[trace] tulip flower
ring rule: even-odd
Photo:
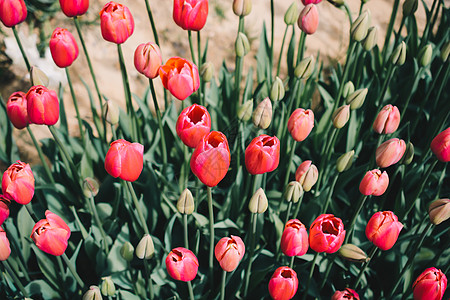
[[[430,147],[432,151],[440,161],[445,162],[449,162],[450,160],[450,127],[448,127],[448,128],[437,135],[432,141]]]
[[[434,225],[438,225],[443,222],[449,219],[450,217],[450,199],[446,198],[448,199],[439,199],[434,201],[429,205],[428,210],[430,222],[434,224]]]
[[[309,238],[309,242],[311,249],[317,252],[325,252],[330,254],[338,251],[342,244],[344,240],[346,231],[344,230],[344,226],[342,220],[338,218],[331,214],[322,214],[315,219],[311,225],[310,229]]]
[[[286,223],[281,239],[281,249],[284,254],[289,257],[296,256],[300,256],[305,255],[307,251],[309,246],[308,239],[308,235],[305,226],[297,219],[291,219]]]
[[[100,17],[101,31],[102,35],[105,40],[113,43],[120,44],[124,43],[132,34],[134,30],[134,20],[129,9],[125,6],[121,4],[111,1],[106,4],[103,8],[100,13]]]
[[[348,288],[346,288],[342,291],[336,291],[331,298],[331,300],[358,300],[360,299],[358,293],[352,289]]]
[[[79,53],[78,47],[74,37],[68,30],[58,27],[53,32],[50,41],[49,45],[52,57],[56,65],[61,68],[69,67],[74,61],[77,57]]]
[[[240,237],[231,235],[231,237],[225,237],[219,240],[215,247],[215,256],[223,270],[227,272],[231,272],[235,270],[242,259],[245,253],[245,245]]]
[[[23,205],[27,204],[32,200],[34,193],[35,184],[35,180],[29,164],[24,163],[20,161],[13,164],[4,172],[2,180],[2,186],[3,196],[18,203]]]
[[[250,173],[253,175],[266,173],[267,172],[271,172],[277,168],[279,163],[280,153],[280,141],[276,136],[272,137],[263,134],[253,139],[246,149],[245,152],[245,164],[248,171]]]
[[[197,258],[192,251],[182,247],[178,247],[173,249],[168,255],[165,260],[166,268],[169,274],[173,279],[186,282],[192,280],[196,277],[198,269],[199,263]]]
[[[301,184],[304,191],[307,192],[311,190],[311,189],[317,181],[318,179],[318,172],[317,168],[314,164],[313,165],[311,160],[307,160],[300,164],[295,173],[296,182],[297,181]]]
[[[210,132],[211,128],[211,119],[207,109],[203,106],[197,104],[193,104],[182,111],[177,120],[176,125],[176,130],[177,134],[185,145],[194,149],[202,139],[206,135]]]
[[[11,202],[8,198],[3,195],[0,195],[0,226],[2,225],[5,220],[9,217],[10,210],[9,209]]]
[[[317,4],[321,2],[323,0],[302,0],[302,2],[305,6],[309,4]]]
[[[233,2],[233,6],[232,6],[234,14],[237,16],[246,16],[249,14],[250,14],[252,7],[252,0],[234,0]]]
[[[115,178],[119,177],[124,180],[132,182],[138,179],[142,171],[143,167],[143,153],[144,149],[143,145],[136,143],[131,143],[123,139],[119,139],[111,143],[110,148],[107,153],[105,159],[105,168],[108,173]]]
[[[350,105],[344,105],[340,107],[332,114],[332,122],[334,127],[338,129],[339,129],[345,126],[348,121],[350,117]]]
[[[59,118],[59,101],[56,92],[45,87],[45,86],[38,85],[30,88],[26,95],[27,101],[27,112],[30,123],[35,124],[55,125]]]
[[[317,8],[314,4],[308,4],[302,10],[298,19],[298,27],[306,34],[310,35],[315,33],[317,29],[319,22],[319,16]]]
[[[85,14],[89,7],[89,0],[59,0],[60,5],[63,12],[67,17],[74,17],[79,16]]]
[[[375,246],[385,251],[391,249],[397,240],[400,232],[403,227],[402,223],[399,222],[397,216],[393,212],[389,211],[382,211],[374,214],[369,221],[367,225],[365,230],[366,236]]]
[[[402,157],[405,152],[406,148],[406,143],[402,140],[397,138],[393,138],[385,142],[379,146],[376,150],[376,161],[377,165],[381,168],[386,168],[398,162]]]
[[[201,30],[204,26],[206,22],[208,14],[208,0],[174,0],[173,13],[173,18],[176,24],[185,30],[190,30],[197,31]]]
[[[441,270],[432,267],[427,269],[418,276],[413,285],[413,292],[414,300],[440,300],[443,298],[447,285],[447,279],[445,275]]]
[[[298,282],[297,273],[292,269],[286,266],[284,266],[276,269],[269,282],[269,292],[272,299],[277,300],[287,300],[292,299],[295,295],[297,291],[298,287]]]
[[[157,44],[151,42],[147,43],[141,44],[136,48],[134,55],[134,63],[136,70],[147,77],[147,78],[152,79],[156,78],[159,74],[159,69],[161,65],[162,61],[160,50]]]
[[[269,126],[272,120],[272,106],[271,101],[269,97],[267,97],[259,103],[255,109],[252,114],[252,120],[255,127],[259,127],[261,129],[267,129]]]
[[[375,170],[368,171],[363,178],[360,184],[359,188],[360,192],[364,195],[368,195],[379,196],[383,194],[386,190],[389,184],[389,179],[388,175],[385,170],[382,174],[379,169],[373,169]]]
[[[35,224],[32,230],[31,238],[39,249],[47,253],[55,256],[59,256],[63,254],[67,248],[68,242],[71,232],[68,226],[62,218],[48,210],[45,213],[46,218],[39,221]]]
[[[216,131],[212,131],[204,137],[198,144],[191,157],[190,166],[193,173],[199,178],[201,182],[210,187],[216,186],[225,176],[228,170],[230,163],[230,152],[228,142],[224,134]]]
[[[0,0],[0,19],[3,24],[7,27],[12,27],[22,22],[26,19],[27,15],[27,9],[24,0]]]
[[[29,124],[29,120],[27,110],[27,103],[26,94],[20,91],[12,93],[8,100],[6,108],[8,117],[12,124],[18,129],[23,129]]]
[[[397,107],[389,104],[389,105],[384,106],[377,116],[373,124],[373,130],[380,134],[388,134],[392,133],[396,131],[399,125],[400,119],[400,113]]]
[[[308,135],[309,135],[311,131],[314,126],[314,113],[311,109],[306,110],[302,108],[297,108],[291,115],[288,121],[288,129],[290,133],[295,140],[299,142],[305,140]]]
[[[11,252],[10,245],[8,238],[7,238],[5,230],[1,227],[0,228],[0,261],[4,261],[9,258]]]
[[[170,91],[173,96],[180,100],[183,100],[190,96],[193,93],[198,90],[200,83],[199,75],[197,66],[191,62],[185,59],[178,57],[171,57],[159,70],[159,74],[161,78],[164,88]]]

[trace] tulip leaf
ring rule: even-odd
[[[61,297],[61,295],[52,287],[46,282],[44,280],[38,279],[39,280],[34,280],[30,282],[25,286],[25,290],[29,293],[31,297],[36,298],[38,298],[38,296],[42,297],[42,299],[57,299]]]
[[[122,227],[120,232],[115,240],[107,258],[108,261],[107,268],[105,271],[107,273],[120,272],[127,269],[127,261],[121,257],[120,250],[124,243],[130,240],[129,233],[128,224],[124,224]]]

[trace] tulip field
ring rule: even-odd
[[[0,202],[0,299],[303,299],[349,299],[438,300],[450,298],[447,282],[450,270],[450,93],[449,85],[450,9],[447,0],[390,0],[390,18],[383,29],[372,25],[372,13],[364,0],[294,0],[284,13],[284,22],[275,23],[276,1],[270,0],[269,21],[259,28],[257,37],[249,33],[248,17],[261,0],[232,0],[221,4],[233,14],[235,35],[234,48],[220,66],[212,62],[215,46],[201,34],[210,19],[218,16],[216,0],[145,0],[147,27],[137,26],[128,1],[102,3],[93,23],[85,20],[90,0],[0,0],[1,37],[13,37],[30,76],[25,78],[27,89],[8,93],[0,89],[0,163],[2,175]],[[322,29],[321,9],[326,6],[345,16],[348,22],[343,57],[327,59],[320,52],[308,53],[312,36]],[[68,84],[55,90],[50,87],[51,76],[36,65],[17,31],[26,26],[37,30],[44,15],[52,20],[50,34],[39,36],[56,66],[64,71]],[[114,64],[123,81],[99,85],[90,57],[95,50],[83,38],[87,31],[98,31],[98,46],[114,44]],[[185,36],[189,47],[174,56],[164,53],[167,33],[158,29],[157,5],[173,8],[170,19]],[[149,31],[154,39],[139,41],[131,58],[122,49],[136,31]],[[135,68],[148,85],[143,94],[132,90],[130,68]],[[124,92],[112,100],[102,92],[117,84]],[[80,94],[88,95],[89,115],[79,112]],[[74,73],[72,63],[78,59],[86,63],[85,74]],[[16,142],[27,135],[33,143],[27,151]],[[283,40],[274,38],[276,26],[284,30]],[[350,9],[349,2],[358,2],[359,10]],[[40,160],[29,163],[30,151]],[[80,91],[74,83],[82,82],[86,90]],[[37,132],[47,132],[47,138],[37,138]],[[73,103],[74,112],[66,108]]]

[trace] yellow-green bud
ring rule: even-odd
[[[292,25],[296,23],[298,19],[300,12],[298,5],[296,2],[293,2],[289,7],[284,16],[284,21],[286,24],[287,25]]]
[[[277,76],[274,81],[270,92],[270,99],[275,102],[280,100],[283,99],[283,98],[285,94],[285,90],[284,85],[281,79]]]
[[[338,158],[336,162],[336,168],[339,173],[346,171],[352,166],[354,154],[355,153],[354,150],[352,150],[346,153],[345,153]]]
[[[200,75],[204,82],[209,82],[212,80],[215,71],[214,66],[211,62],[206,62],[201,66],[200,71]]]
[[[354,92],[347,97],[346,102],[346,103],[350,105],[350,109],[353,110],[360,108],[363,104],[369,89],[365,88],[363,89],[359,89]]]
[[[255,213],[259,214],[263,213],[267,210],[268,206],[268,200],[264,191],[262,188],[259,188],[252,197],[249,202],[249,209],[251,213]]]
[[[414,157],[414,147],[412,143],[410,142],[408,142],[407,146],[406,144],[406,149],[404,154],[400,161],[401,164],[408,165],[411,163]]]
[[[417,11],[418,7],[418,0],[405,0],[405,1],[403,4],[403,15],[405,16],[409,16],[413,14]]]
[[[95,178],[87,177],[83,180],[83,194],[88,198],[97,196],[100,185],[96,179]]]
[[[429,44],[425,46],[419,51],[418,58],[419,64],[421,67],[425,67],[429,65],[431,61],[432,56],[432,52],[433,52],[431,44]]]
[[[294,75],[299,78],[302,79],[308,79],[312,74],[314,70],[315,66],[315,60],[313,56],[312,55],[310,56],[305,58],[301,60],[297,66],[294,71]]]
[[[450,41],[446,43],[445,43],[441,49],[440,56],[441,60],[444,62],[446,62],[448,58],[450,51]]]
[[[181,194],[177,202],[177,207],[178,211],[182,214],[188,214],[188,215],[193,213],[195,206],[194,200],[191,192],[187,187]]]
[[[30,75],[31,82],[33,86],[37,85],[48,86],[49,82],[49,79],[45,73],[40,69],[32,65]]]
[[[302,185],[297,181],[291,181],[286,187],[284,194],[284,197],[287,202],[290,202],[297,203],[304,193]]]
[[[390,58],[392,64],[399,66],[403,65],[406,59],[406,46],[405,42],[402,41],[394,50],[391,56],[391,60]]]
[[[97,286],[91,285],[93,286],[90,286],[89,290],[83,295],[82,300],[102,300],[102,297],[99,289]]]
[[[345,100],[350,94],[352,94],[355,90],[355,88],[353,83],[351,82],[353,81],[348,81],[344,86],[342,95]]]
[[[361,41],[366,37],[370,23],[370,11],[366,10],[360,15],[359,16],[353,23],[350,30],[352,38],[356,41]]]
[[[336,7],[339,8],[346,2],[343,0],[329,0],[327,1]]]
[[[252,1],[250,0],[234,0],[233,3],[233,11],[235,15],[240,16],[246,16],[249,14],[250,14],[252,7]]]
[[[146,233],[138,244],[135,251],[136,255],[139,259],[145,259],[147,260],[153,257],[155,251],[154,249],[154,245],[151,236],[147,234]]]
[[[236,54],[238,57],[242,57],[246,55],[250,50],[250,46],[249,41],[247,37],[244,33],[241,32],[240,31],[236,40],[235,47]]]
[[[339,129],[345,126],[349,119],[350,115],[350,105],[344,105],[340,107],[333,113],[332,118],[332,122],[335,128]]]
[[[433,201],[429,206],[428,210],[429,214],[430,222],[434,224],[434,225],[438,225],[443,222],[450,218],[450,199],[440,199]]]
[[[270,100],[268,96],[262,101],[260,102],[254,111],[252,117],[253,123],[255,127],[258,127],[262,129],[267,129],[269,126],[271,122],[272,118],[272,105]]]
[[[366,38],[363,40],[362,44],[363,48],[367,51],[369,51],[375,46],[377,42],[378,28],[374,26],[369,28],[368,31]]]
[[[105,297],[109,296],[113,297],[116,291],[115,285],[110,275],[106,277],[102,277],[101,292]]]
[[[339,249],[338,253],[340,256],[348,260],[355,262],[368,262],[370,259],[364,251],[355,245],[353,244],[345,244]]]
[[[103,115],[105,119],[109,124],[114,125],[118,123],[119,121],[119,117],[120,113],[119,108],[113,101],[108,100],[103,104],[102,111]]]
[[[134,248],[130,242],[125,242],[122,246],[120,250],[120,254],[122,257],[124,259],[129,262],[133,259],[133,256]]]
[[[253,105],[253,99],[251,99],[239,106],[237,114],[238,118],[243,121],[248,121],[252,117]]]

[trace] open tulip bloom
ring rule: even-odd
[[[325,252],[330,254],[338,251],[342,244],[344,240],[346,231],[344,230],[344,226],[342,220],[335,217],[331,214],[322,214],[315,219],[311,225],[310,229],[309,238],[309,242],[311,249],[317,252]]]

